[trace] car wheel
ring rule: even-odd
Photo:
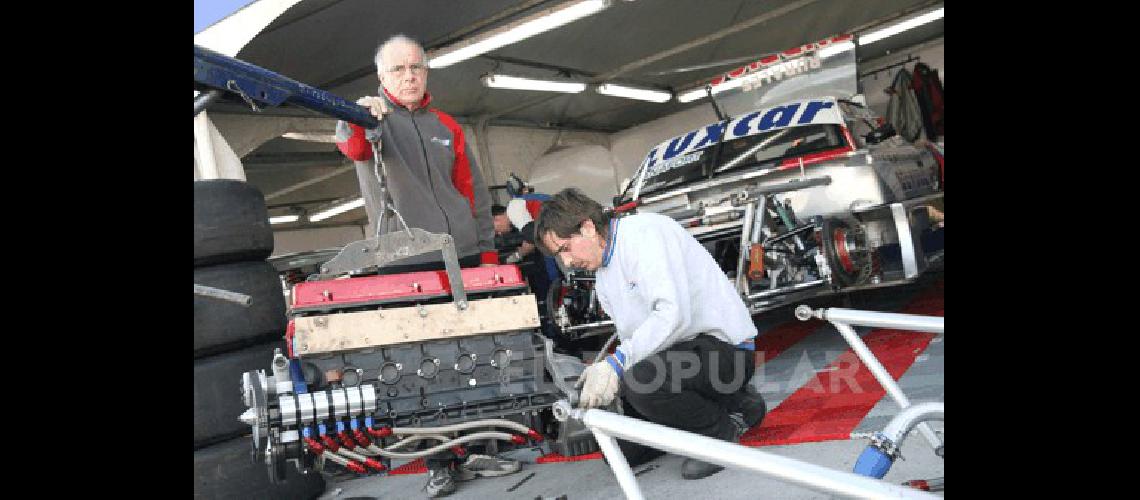
[[[276,347],[285,352],[284,341],[278,340],[226,353],[195,360],[193,385],[194,399],[194,441],[195,449],[250,433],[252,428],[238,419],[247,408],[241,394],[241,377],[244,372],[262,369],[268,372]]]
[[[268,499],[307,500],[319,497],[325,490],[325,481],[321,474],[311,471],[307,474],[303,474],[290,464],[286,468],[286,479],[278,484],[270,483],[268,469],[262,460],[252,461],[252,441],[247,438],[237,438],[194,451],[194,499]]]
[[[195,266],[211,265],[229,262],[266,259],[272,252],[274,242],[264,198],[261,192],[247,182],[228,179],[194,181],[194,258]]]
[[[242,347],[284,332],[287,322],[285,301],[281,279],[273,266],[266,261],[254,261],[195,268],[193,283],[248,295],[252,298],[248,306],[215,298],[194,294],[194,358],[198,358],[226,350]]]

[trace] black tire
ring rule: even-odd
[[[269,256],[273,249],[273,238],[264,197],[255,187],[243,181],[224,179],[194,181],[194,266],[199,266],[250,260],[262,260]]]
[[[194,359],[216,353],[241,348],[284,332],[287,323],[285,299],[279,274],[272,265],[264,261],[254,261],[198,268],[194,270],[194,283],[249,295],[252,299],[248,306],[210,297],[194,294]]]
[[[194,498],[215,500],[228,499],[240,500],[259,499],[309,500],[320,496],[325,491],[325,482],[321,474],[311,470],[308,474],[301,474],[291,463],[287,465],[286,480],[276,485],[270,482],[266,465],[261,461],[254,463],[251,456],[252,442],[251,438],[238,438],[194,451]]]
[[[196,449],[251,433],[251,427],[239,420],[240,415],[247,410],[241,391],[241,376],[243,372],[261,369],[269,373],[275,347],[285,352],[284,341],[278,340],[194,361],[194,445]]]

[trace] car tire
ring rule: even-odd
[[[255,187],[243,181],[227,179],[194,180],[194,258],[195,266],[213,265],[222,263],[264,259],[272,253],[274,241],[264,197]]]
[[[195,360],[193,385],[194,397],[194,444],[196,449],[250,433],[251,429],[249,425],[240,421],[238,417],[249,408],[244,403],[241,388],[241,377],[244,372],[261,369],[269,373],[275,349],[279,348],[285,353],[285,344],[281,339],[214,356]]]
[[[194,294],[194,359],[217,353],[247,346],[275,335],[281,335],[287,324],[285,299],[281,280],[275,268],[266,261],[254,261],[195,268],[193,283],[248,295],[251,300],[248,306],[220,299]]]
[[[260,499],[309,500],[319,497],[325,490],[325,481],[321,474],[313,471],[303,475],[292,464],[288,464],[285,481],[277,484],[270,483],[268,469],[261,459],[254,462],[251,455],[253,443],[249,437],[242,437],[194,451],[194,499],[231,499],[235,500]]]

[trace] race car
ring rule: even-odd
[[[944,223],[944,172],[942,147],[933,143],[917,144],[904,141],[859,102],[834,97],[791,100],[712,123],[664,141],[648,152],[623,193],[614,199],[615,206],[634,204],[639,211],[656,212],[673,218],[709,249],[754,314],[813,296],[907,283],[942,263]]]

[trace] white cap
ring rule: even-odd
[[[533,219],[526,207],[526,200],[519,198],[514,198],[509,201],[506,209],[506,213],[513,226],[520,229],[528,223],[532,221]]]

